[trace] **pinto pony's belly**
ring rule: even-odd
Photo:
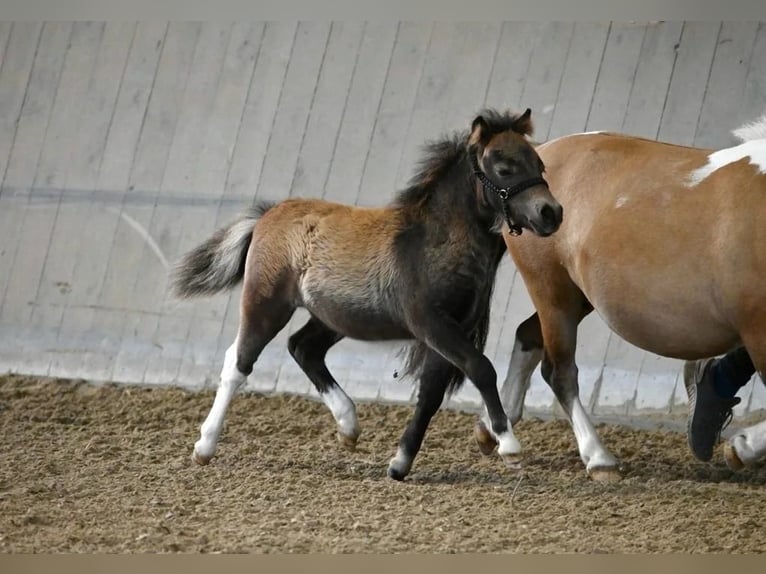
[[[611,292],[608,287],[602,286],[597,293],[585,293],[595,310],[611,330],[630,343],[642,349],[658,355],[685,360],[693,360],[722,354],[742,344],[737,331],[730,326],[722,323],[709,313],[710,307],[702,301],[697,305],[690,301],[654,300],[644,297],[634,298],[632,293],[622,290]]]

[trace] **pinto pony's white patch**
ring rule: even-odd
[[[766,112],[761,117],[754,121],[747,123],[740,127],[732,131],[733,135],[742,142],[746,142],[761,139],[766,139]]]
[[[750,164],[756,166],[760,174],[766,173],[766,139],[749,140],[737,146],[720,150],[709,155],[707,164],[691,172],[687,180],[687,186],[692,187],[696,186],[720,168],[748,157]]]

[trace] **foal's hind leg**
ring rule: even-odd
[[[388,476],[396,480],[403,480],[410,471],[413,461],[421,446],[426,431],[431,419],[438,410],[443,400],[448,383],[457,368],[433,351],[428,351],[428,355],[420,378],[417,404],[413,416],[410,420],[400,440],[399,447],[395,457],[391,459],[388,469]]]
[[[264,300],[259,302],[246,299],[243,292],[243,302],[241,306],[239,331],[235,341],[226,352],[220,381],[211,410],[201,426],[201,437],[195,444],[192,459],[199,464],[206,465],[214,455],[222,429],[226,411],[236,392],[253,370],[253,365],[265,346],[286,324],[295,309],[285,302]]]
[[[326,353],[336,343],[341,340],[343,336],[329,328],[316,318],[312,316],[309,320],[301,329],[291,336],[288,342],[288,349],[293,357],[315,386],[326,406],[330,409],[338,426],[338,439],[343,446],[351,450],[355,449],[357,440],[360,433],[354,403],[339,386],[326,367],[325,360]]]
[[[516,331],[515,341],[506,378],[500,392],[501,401],[509,417],[510,422],[513,426],[521,419],[525,396],[529,387],[532,373],[544,356],[542,332],[537,312],[520,324]],[[488,429],[486,410],[484,416],[476,423],[474,435],[481,452],[486,455],[490,455],[497,444]]]

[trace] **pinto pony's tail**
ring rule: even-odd
[[[214,294],[232,288],[241,281],[244,275],[246,255],[252,239],[254,225],[261,216],[274,206],[274,203],[260,202],[248,210],[229,226],[219,229],[206,241],[183,256],[173,269],[171,276],[171,290],[176,297],[185,298]]]

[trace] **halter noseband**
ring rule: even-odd
[[[547,188],[547,182],[541,177],[536,177],[525,180],[509,188],[500,188],[490,180],[480,167],[475,153],[469,153],[474,173],[485,189],[488,189],[500,197],[504,216],[509,228],[510,234],[514,236],[522,235],[522,228],[520,225],[513,223],[510,213],[508,202],[512,197],[531,187],[538,185],[545,185]]]

